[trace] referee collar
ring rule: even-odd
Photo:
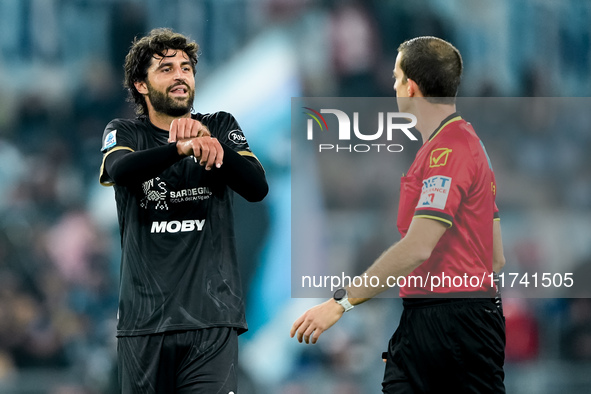
[[[435,137],[435,136],[439,134],[444,127],[451,123],[462,119],[461,115],[456,111],[444,119],[437,128],[431,135],[428,140],[428,141],[432,141]]]

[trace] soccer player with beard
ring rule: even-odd
[[[139,116],[135,119],[115,119],[108,124],[103,135],[103,160],[100,171],[100,184],[114,186],[121,237],[122,253],[117,334],[118,342],[119,383],[123,393],[232,393],[237,391],[237,336],[247,330],[243,295],[238,272],[233,223],[232,201],[234,192],[252,202],[262,200],[268,191],[264,169],[250,149],[238,123],[231,114],[223,112],[208,114],[192,113],[198,45],[170,29],[154,29],[145,37],[135,40],[125,60],[125,86]]]

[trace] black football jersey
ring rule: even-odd
[[[115,185],[104,167],[105,158],[112,152],[122,149],[138,151],[168,144],[168,131],[157,128],[146,118],[132,119],[115,119],[108,124],[103,135],[103,165],[100,172],[100,183],[114,186],[122,244],[122,252],[117,336],[142,335],[169,331],[207,328],[220,326],[235,327],[241,332],[247,329],[242,288],[238,272],[232,209],[233,191],[216,176],[215,169],[207,172],[192,156],[183,158],[154,178],[131,186]],[[208,127],[213,137],[242,155],[253,155],[237,122],[231,114],[219,112],[212,114],[195,114],[191,116]]]

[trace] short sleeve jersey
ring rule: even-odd
[[[242,289],[238,272],[232,209],[233,191],[215,176],[215,170],[205,171],[193,157],[185,157],[152,179],[130,186],[115,185],[104,167],[105,157],[117,150],[140,151],[168,144],[168,131],[157,128],[146,117],[133,120],[119,119],[111,121],[104,130],[102,150],[104,155],[100,173],[100,184],[114,187],[122,245],[122,251],[117,336],[142,335],[177,330],[201,329],[220,326],[235,327],[241,332],[247,330]],[[192,116],[207,126],[214,137],[240,154],[254,156],[240,127],[232,115],[222,112],[211,114],[197,114]]]
[[[406,285],[400,288],[400,297],[435,295],[448,293],[491,292],[490,276],[492,272],[493,220],[498,220],[498,210],[495,203],[496,185],[492,166],[483,144],[470,124],[455,113],[443,121],[429,139],[419,150],[406,176],[402,177],[397,225],[401,235],[405,236],[414,217],[427,218],[439,221],[448,227],[428,259],[413,271],[407,278]]]

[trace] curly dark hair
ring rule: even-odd
[[[463,62],[459,50],[448,42],[439,38],[428,36],[414,38],[404,42],[399,46],[398,50],[402,55],[400,67],[406,77],[415,81],[428,101],[435,103],[454,103],[457,93],[463,69]]]
[[[125,73],[124,82],[124,86],[128,92],[128,101],[135,104],[135,111],[137,115],[148,115],[148,109],[144,96],[138,92],[134,85],[135,82],[142,81],[146,81],[148,69],[155,54],[163,57],[168,49],[184,51],[188,56],[193,69],[193,73],[195,73],[195,67],[198,61],[198,44],[179,33],[175,33],[172,29],[166,28],[158,28],[150,31],[148,35],[139,39],[135,38],[129,51],[125,59],[124,69]]]

